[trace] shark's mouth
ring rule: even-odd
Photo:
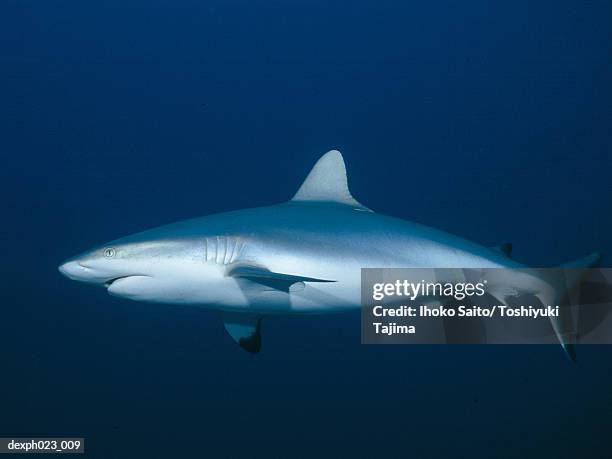
[[[104,283],[105,288],[107,288],[107,289],[115,282],[119,280],[124,279],[131,277],[134,277],[134,275],[129,275],[125,276],[121,276],[109,279],[109,280]]]
[[[130,299],[143,301],[149,299],[154,299],[151,295],[150,289],[152,285],[151,281],[153,280],[151,276],[145,275],[132,274],[132,275],[119,276],[108,280],[105,284],[107,292],[111,295]]]

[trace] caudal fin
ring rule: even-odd
[[[559,273],[564,278],[551,281],[552,289],[537,295],[544,305],[559,305],[565,296],[570,296],[572,292],[580,283],[586,274],[588,269],[593,267],[599,264],[602,258],[601,253],[595,252],[587,256],[558,266],[562,269]],[[568,307],[562,307],[559,311],[559,316],[550,318],[551,324],[556,335],[559,341],[569,358],[574,362],[576,361],[576,344],[578,336],[577,309],[576,315],[572,314],[572,308]]]

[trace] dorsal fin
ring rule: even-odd
[[[321,157],[314,166],[291,201],[308,201],[333,202],[347,205],[357,209],[371,211],[353,198],[349,191],[345,164],[342,156],[340,152],[336,150],[331,150]]]

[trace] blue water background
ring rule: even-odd
[[[55,268],[62,260],[99,243],[157,225],[204,214],[283,201],[291,197],[319,155],[335,147],[345,154],[353,195],[376,211],[434,226],[488,245],[513,241],[515,258],[533,266],[552,266],[598,249],[612,255],[612,3],[604,1],[395,1],[161,1],[56,2],[8,0],[0,5],[0,193],[1,199],[0,436],[84,436],[89,457],[409,457],[516,458],[611,457],[612,347],[582,347],[573,366],[557,346],[361,346],[358,314],[265,320],[263,350],[253,357],[231,342],[215,314],[194,308],[133,303],[61,277]]]

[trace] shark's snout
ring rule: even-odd
[[[80,264],[75,260],[68,260],[59,266],[58,269],[60,273],[72,280],[83,280],[87,273],[88,269]]]
[[[123,286],[127,285],[131,286],[134,282],[133,277],[152,277],[148,269],[148,264],[134,266],[134,264],[122,259],[116,259],[116,249],[111,249],[107,248],[102,250],[97,249],[69,259],[63,262],[58,268],[59,272],[71,280],[102,286],[108,289],[109,293],[123,291]],[[127,283],[123,281],[131,280]]]
[[[58,268],[59,272],[71,280],[93,283],[102,283],[106,281],[109,276],[106,276],[101,272],[85,265],[77,259],[71,259],[61,264]]]

